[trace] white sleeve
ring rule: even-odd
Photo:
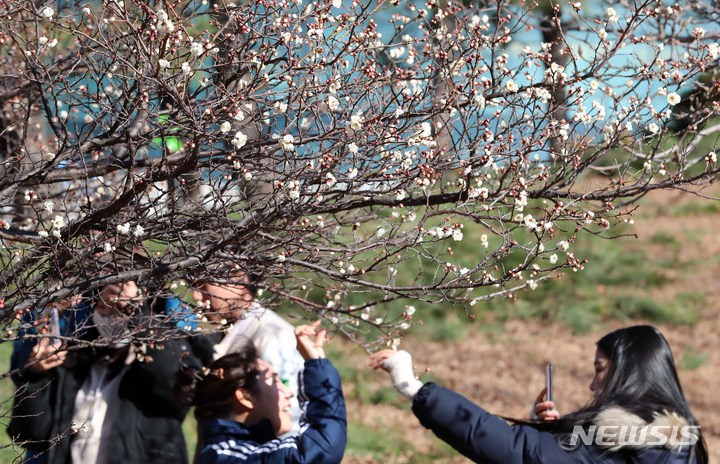
[[[413,370],[412,357],[407,351],[401,350],[383,362],[383,364],[389,371],[394,388],[401,394],[408,399],[412,400],[419,389],[423,386],[423,382],[416,378]]]

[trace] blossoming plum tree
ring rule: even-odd
[[[535,287],[559,269],[582,269],[585,260],[573,254],[573,243],[589,233],[613,237],[616,224],[632,222],[635,201],[653,189],[701,187],[719,173],[712,138],[718,129],[715,103],[674,113],[684,91],[703,84],[696,77],[716,73],[719,52],[716,4],[651,0],[591,5],[572,2],[548,8],[503,0],[478,4],[453,1],[294,0],[237,2],[153,2],[130,0],[48,2],[0,0],[0,46],[1,268],[2,322],[6,330],[23,311],[129,279],[141,282],[149,296],[161,295],[182,279],[207,276],[226,279],[234,266],[266,278],[263,296],[289,301],[322,316],[349,333],[363,327],[378,327],[391,341],[412,323],[414,301],[472,303]],[[468,239],[477,244],[477,256],[454,255],[452,246]],[[669,121],[681,117],[690,122],[682,133],[667,131]],[[388,311],[389,303],[408,304],[406,311]]]

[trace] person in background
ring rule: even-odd
[[[249,341],[254,344],[260,357],[274,368],[282,380],[295,395],[298,390],[298,374],[303,370],[304,361],[298,352],[293,326],[273,311],[263,307],[256,299],[257,293],[256,279],[250,278],[242,271],[234,273],[230,282],[218,282],[207,280],[196,281],[193,285],[193,298],[201,306],[203,315],[210,322],[204,326],[211,328],[203,338],[212,345],[212,359],[205,359],[205,365],[239,349]],[[296,397],[292,398],[293,432],[298,430],[301,411]]]
[[[598,340],[594,363],[595,375],[589,387],[595,396],[587,406],[560,418],[535,422],[517,421],[511,425],[455,392],[432,383],[424,384],[414,376],[411,355],[405,351],[384,350],[371,356],[371,367],[389,372],[394,386],[404,396],[413,402],[412,409],[422,424],[465,456],[477,462],[504,464],[523,463],[554,464],[573,463],[618,464],[631,462],[637,464],[708,464],[708,454],[701,430],[689,407],[682,391],[669,345],[659,330],[651,326],[641,325],[616,330]],[[579,435],[577,426],[581,427],[584,435],[603,426],[602,439],[586,443]]]
[[[282,438],[291,428],[290,399],[295,395],[283,384],[274,368],[259,356],[251,341],[216,360],[202,373],[186,369],[179,374],[175,393],[187,403],[195,406],[195,416],[206,440],[195,461],[199,464],[249,464],[272,463],[301,464],[335,464],[341,462],[347,441],[346,411],[339,375],[324,353],[325,330],[320,330],[317,322],[311,325],[302,325],[295,329],[298,349],[305,361],[300,391],[305,411],[304,422],[299,433]]]
[[[194,358],[185,340],[172,340],[150,344],[132,343],[133,338],[143,336],[143,327],[131,324],[134,319],[144,317],[150,311],[143,302],[135,281],[106,286],[91,300],[82,302],[80,306],[89,305],[91,310],[86,319],[76,324],[77,332],[70,334],[77,340],[61,346],[52,342],[50,336],[42,336],[31,347],[27,356],[20,354],[13,358],[21,364],[14,379],[18,385],[14,400],[12,417],[7,431],[14,443],[26,448],[32,463],[181,463],[189,461],[181,426],[188,408],[174,397],[172,389],[181,364],[201,366],[200,361]]]

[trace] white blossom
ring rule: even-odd
[[[680,103],[681,99],[680,95],[675,92],[672,92],[667,95],[667,100],[668,104],[672,106],[676,105]]]
[[[331,95],[327,97],[327,103],[326,101],[327,106],[330,111],[334,111],[338,109],[340,105],[340,104],[339,100],[335,97]]]
[[[238,131],[235,135],[231,143],[235,148],[239,149],[243,147],[247,142],[248,138],[245,134],[240,131]]]
[[[348,150],[350,153],[357,154],[359,151],[358,145],[353,142],[347,145],[348,149]]]
[[[455,228],[452,232],[452,237],[454,241],[462,241],[464,235],[460,228]]]
[[[716,43],[711,43],[707,45],[708,53],[709,57],[714,60],[717,59],[720,55],[720,44]]]
[[[164,59],[159,59],[158,63],[160,67],[160,68],[164,69],[169,68],[171,63],[168,60]]]
[[[190,52],[193,56],[197,57],[203,54],[205,50],[203,44],[196,42],[192,42],[190,45]]]
[[[181,68],[184,74],[188,74],[192,73],[192,68],[190,64],[186,62],[183,62],[181,66]]]
[[[131,225],[127,222],[126,223],[119,225],[116,228],[119,233],[125,235],[129,234]]]
[[[518,92],[519,88],[518,84],[513,80],[511,79],[507,81],[505,86],[508,91],[513,93]]]
[[[523,220],[525,227],[531,231],[535,230],[537,227],[537,221],[533,216],[528,214],[523,219]]]
[[[485,247],[483,248],[488,248],[489,244],[488,234],[482,234],[480,238],[481,246]]]
[[[288,108],[288,104],[284,102],[276,102],[273,106],[274,109],[276,113],[280,114],[284,114],[287,110]]]
[[[40,12],[40,15],[46,18],[46,19],[50,19],[54,16],[55,12],[53,8],[49,6],[45,6]]]
[[[327,173],[325,177],[325,182],[327,186],[331,188],[332,187],[337,183],[337,180],[335,176],[331,173]]]
[[[364,119],[361,114],[356,114],[351,116],[350,120],[346,124],[346,128],[347,130],[351,130],[356,132],[361,130],[363,125]]]
[[[704,38],[706,33],[705,29],[699,26],[695,27],[692,32],[692,35],[696,37],[697,40]]]
[[[569,242],[565,241],[561,241],[557,243],[557,245],[558,249],[564,252],[567,252],[569,248],[570,245]]]
[[[224,121],[220,126],[220,132],[222,133],[226,133],[230,131],[231,129],[231,123],[227,121]]]
[[[145,231],[143,227],[142,226],[138,224],[135,228],[133,232],[133,235],[138,238],[143,236],[144,234],[145,236]]]
[[[66,226],[65,221],[63,217],[58,215],[51,221],[52,228],[55,229],[60,229]]]
[[[286,134],[279,140],[279,144],[281,148],[285,151],[294,151],[295,147],[294,146],[294,142],[295,140],[293,135],[291,134]]]
[[[55,206],[54,202],[50,200],[43,202],[43,205],[48,214],[52,214],[54,210],[54,206]]]
[[[557,254],[552,254],[549,258],[550,263],[553,264],[553,265],[557,263],[558,259],[558,258]]]
[[[611,7],[610,7],[606,9],[606,14],[608,21],[610,24],[618,22],[619,18],[615,9]]]

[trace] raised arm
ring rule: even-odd
[[[300,435],[295,438],[298,444],[298,463],[328,464],[339,463],[343,457],[347,440],[346,409],[339,374],[329,360],[325,358],[324,345],[326,338],[326,331],[319,328],[319,321],[311,325],[299,326],[295,330],[299,351],[305,360],[305,367],[300,377],[299,399],[305,413]]]
[[[512,426],[499,417],[488,412],[479,406],[456,392],[432,383],[423,383],[416,379],[412,367],[412,356],[405,351],[394,352],[387,350],[372,354],[370,364],[372,368],[386,370],[390,375],[394,386],[401,394],[413,401],[412,409],[420,423],[459,452],[474,461],[491,464],[568,463],[572,462],[559,446],[553,434],[539,431],[532,427],[520,425]]]

